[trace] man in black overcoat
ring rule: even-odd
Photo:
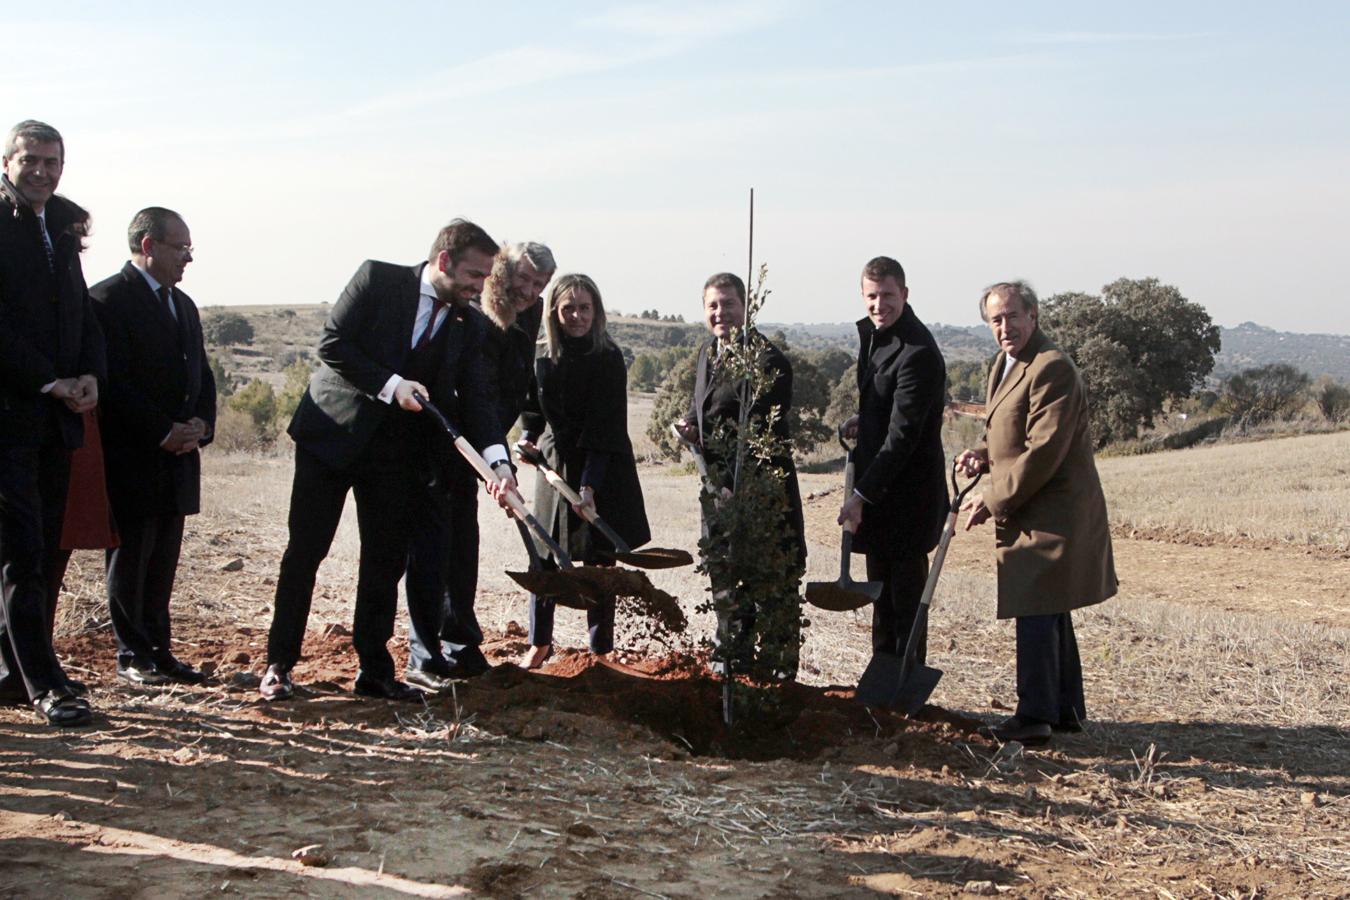
[[[861,276],[862,292],[868,315],[857,323],[860,340],[858,367],[859,412],[844,424],[846,437],[856,437],[854,494],[846,498],[838,517],[839,524],[856,531],[853,550],[865,554],[868,580],[884,582],[882,597],[873,604],[873,652],[904,654],[928,572],[928,553],[936,547],[948,508],[945,459],[941,440],[946,375],[944,361],[933,337],[909,305],[904,269],[894,259],[878,256],[867,263]],[[919,635],[918,662],[926,660],[926,634]]]
[[[190,296],[177,287],[192,256],[190,229],[179,214],[158,206],[138,211],[127,230],[131,256],[120,272],[94,286],[90,292],[107,342],[109,385],[104,397],[103,446],[109,497],[121,544],[107,551],[107,582],[111,621],[117,644],[117,676],[134,685],[156,685],[170,682],[201,683],[206,676],[172,654],[170,606],[186,516],[200,512],[200,450],[215,434],[216,386],[205,349],[198,310]]]
[[[78,695],[83,687],[67,678],[54,653],[47,623],[47,571],[58,548],[68,489],[70,451],[82,446],[82,414],[96,406],[106,367],[103,339],[90,302],[80,262],[89,216],[77,205],[54,194],[64,169],[64,143],[58,131],[47,124],[28,119],[11,129],[4,141],[0,187],[0,693],[27,698],[52,726],[82,725],[90,721],[90,706]]]
[[[317,572],[332,543],[349,490],[356,501],[361,548],[352,639],[362,667],[354,685],[357,694],[400,700],[417,699],[422,693],[397,679],[387,643],[393,632],[399,579],[404,571],[413,514],[432,477],[429,455],[456,452],[413,395],[418,393],[437,405],[496,469],[499,479],[488,486],[494,497],[516,488],[481,357],[485,320],[471,305],[491,268],[497,245],[478,225],[457,219],[439,232],[426,262],[410,267],[368,260],[359,268],[330,313],[317,351],[321,362],[287,430],[297,444],[290,510],[288,545],[281,562],[268,645],[268,668],[259,689],[264,699],[279,700],[293,695],[291,670],[299,658]]]
[[[480,540],[477,512],[478,477],[470,465],[456,453],[436,459],[437,488],[424,494],[424,504],[413,534],[404,586],[409,612],[409,655],[406,681],[433,692],[446,689],[454,679],[483,675],[491,667],[481,649],[483,634],[475,613]],[[547,245],[532,242],[507,244],[498,254],[479,301],[473,305],[488,319],[481,351],[502,434],[509,433],[523,409],[533,376],[536,344],[542,318],[542,293],[556,271],[556,262]]]

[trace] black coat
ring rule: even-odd
[[[101,425],[108,490],[115,518],[196,514],[200,508],[200,452],[176,455],[159,446],[174,424],[200,417],[207,425],[207,435],[200,445],[208,444],[214,432],[216,413],[216,386],[205,350],[198,310],[189,296],[175,287],[172,292],[177,315],[176,321],[136,267],[129,261],[119,273],[97,284],[90,291],[107,344],[109,384],[101,400],[103,415]]]
[[[367,260],[357,271],[330,312],[317,350],[322,365],[316,370],[287,430],[293,439],[331,468],[345,469],[358,459],[382,424],[403,413],[377,396],[393,374],[403,374],[411,352],[412,334],[418,305],[422,265],[406,266]],[[447,330],[438,376],[428,387],[431,399],[479,450],[504,442],[491,399],[481,348],[487,321],[481,312],[467,306],[453,308],[441,331]],[[428,415],[419,420],[426,435],[432,435],[436,454],[443,459],[456,452]]]
[[[61,441],[70,450],[81,446],[83,433],[82,419],[63,404],[41,393],[41,388],[57,379],[92,374],[99,379],[101,389],[106,383],[106,363],[103,337],[91,305],[80,262],[83,231],[88,216],[76,205],[55,195],[45,205],[48,232],[53,242],[55,273],[49,267],[37,216],[6,178],[0,181],[0,444],[38,446],[53,425],[59,430]]]
[[[496,398],[496,407],[502,433],[509,433],[524,409],[534,377],[536,346],[542,318],[542,302],[537,302],[519,315],[514,323],[505,328],[489,318],[483,351],[491,389]]]
[[[626,420],[627,405],[626,370],[621,350],[610,341],[598,352],[586,352],[581,342],[565,339],[563,351],[556,362],[545,353],[536,360],[535,383],[525,408],[523,423],[526,436],[536,442],[552,467],[577,491],[583,485],[583,472],[591,477],[598,514],[634,549],[650,540],[651,536]],[[577,517],[569,505],[541,476],[536,482],[534,514],[574,558],[592,561],[596,550],[612,549],[608,540]]]
[[[854,552],[887,552],[897,555],[929,552],[936,546],[949,508],[944,454],[941,437],[945,389],[945,364],[934,338],[908,305],[894,324],[880,333],[866,317],[857,323],[860,339],[858,368],[859,400],[859,431],[854,456],[856,476],[855,487],[865,498],[862,524],[853,543]]]
[[[762,352],[761,358],[767,370],[773,372],[773,381],[769,391],[760,397],[751,410],[751,416],[762,420],[774,406],[779,407],[779,416],[773,427],[774,433],[788,448],[786,452],[772,459],[772,463],[786,473],[784,484],[788,508],[783,525],[785,534],[790,536],[798,551],[798,561],[804,564],[807,553],[802,505],[796,471],[791,452],[791,433],[788,418],[792,404],[792,371],[789,359],[770,341],[752,330],[750,339]],[[710,465],[718,462],[715,451],[706,447],[705,442],[721,422],[738,422],[741,402],[737,385],[717,378],[713,365],[715,337],[700,349],[696,365],[695,390],[686,420],[697,425],[700,445],[705,445],[705,457]]]

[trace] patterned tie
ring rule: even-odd
[[[55,273],[56,269],[56,265],[53,246],[46,225],[44,217],[39,217],[38,221],[50,272]]]
[[[413,346],[413,352],[421,351],[431,340],[436,329],[436,325],[443,310],[447,309],[450,303],[435,298],[432,302],[432,310],[427,325]]]

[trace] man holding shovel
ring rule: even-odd
[[[962,454],[957,463],[970,475],[989,472],[984,493],[970,498],[962,508],[969,511],[966,530],[994,519],[997,552],[998,618],[1016,618],[1017,713],[987,730],[995,739],[1030,745],[1048,743],[1054,730],[1079,731],[1085,715],[1081,664],[1069,612],[1101,602],[1116,594],[1117,586],[1104,496],[1094,463],[1085,386],[1072,360],[1038,330],[1038,301],[1030,286],[1021,281],[995,284],[981,296],[980,312],[1001,347],[988,379],[985,443]]]
[[[948,508],[941,432],[946,374],[945,363],[933,337],[909,305],[904,269],[895,259],[882,256],[867,262],[860,281],[867,316],[857,322],[860,344],[858,364],[859,408],[843,427],[845,437],[858,441],[853,456],[858,476],[851,496],[845,497],[837,522],[854,533],[853,550],[865,554],[868,581],[882,581],[882,595],[873,605],[873,652],[903,657],[928,573],[928,553],[936,547]],[[925,663],[926,634],[918,645],[917,663]]]

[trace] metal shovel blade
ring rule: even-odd
[[[895,654],[880,652],[874,654],[859,682],[856,692],[857,699],[869,707],[897,710],[910,717],[919,711],[931,695],[942,675],[942,671],[925,665],[916,666],[908,673],[904,672],[903,658]]]
[[[593,586],[582,578],[575,577],[570,571],[506,571],[506,575],[526,590],[539,595],[548,597],[559,605],[571,608],[584,610],[593,608],[598,602]]]
[[[624,552],[615,551],[610,554],[616,561],[641,568],[652,569],[664,569],[692,565],[694,561],[692,556],[685,550],[668,548],[646,548],[638,550],[631,550]]]
[[[812,582],[807,585],[804,596],[807,602],[814,606],[829,611],[848,611],[861,608],[879,599],[884,585],[880,582],[836,582]]]

